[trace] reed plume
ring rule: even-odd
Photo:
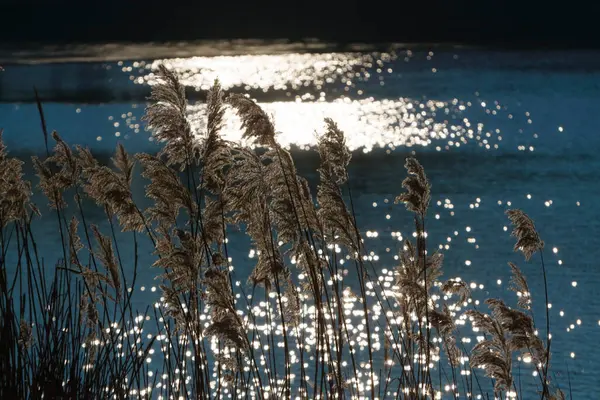
[[[348,180],[347,168],[350,158],[345,142],[344,136],[335,123],[330,119],[325,119],[326,131],[319,137],[318,148],[320,159],[319,175],[320,179],[317,194],[318,208],[317,215],[323,230],[331,242],[337,241],[347,247],[353,255],[360,253],[361,239],[353,217],[348,209],[344,200],[341,187]]]
[[[433,309],[429,317],[432,325],[438,332],[443,341],[445,351],[449,362],[452,367],[455,367],[459,365],[462,353],[456,344],[456,338],[454,334],[456,327],[454,320],[448,307],[445,304],[442,312]]]
[[[252,140],[259,145],[272,146],[275,144],[275,129],[273,124],[268,116],[261,107],[256,104],[251,98],[238,94],[231,94],[224,99],[229,105],[235,109],[242,122],[241,127],[244,131],[242,138]]]
[[[284,293],[285,299],[285,303],[283,317],[285,319],[286,323],[295,328],[300,322],[300,313],[302,304],[296,287],[294,283],[288,275],[286,282]]]
[[[534,357],[543,365],[540,372],[543,390],[542,395],[542,399],[549,397],[551,394],[549,390],[548,377],[551,344],[550,317],[549,309],[550,305],[546,270],[543,255],[544,242],[540,238],[533,221],[529,216],[519,209],[507,210],[506,213],[513,226],[512,236],[516,237],[517,241],[514,247],[514,251],[521,251],[528,262],[534,253],[539,252],[540,256],[544,285],[545,303],[546,331],[546,349],[542,351],[539,347],[534,349]],[[514,279],[517,285],[526,287],[526,281],[524,286],[522,281],[524,281],[524,276],[517,274]],[[537,346],[542,346],[541,342],[534,344]],[[513,269],[513,274],[519,270]]]
[[[141,232],[145,227],[145,222],[143,216],[135,204],[131,190],[131,183],[133,175],[134,161],[127,153],[122,144],[118,144],[112,162],[117,170],[115,171],[108,167],[99,165],[88,150],[79,148],[78,161],[82,171],[83,186],[85,193],[99,205],[105,207],[111,215],[117,215],[122,231],[134,231]]]
[[[161,298],[163,313],[166,317],[170,317],[174,319],[176,329],[182,334],[187,330],[187,325],[186,316],[179,296],[180,292],[176,289],[165,284],[161,284],[160,287],[162,294]]]
[[[510,284],[510,288],[517,294],[518,298],[518,306],[525,310],[531,310],[531,293],[526,279],[524,275],[520,269],[516,265],[509,261],[509,263],[512,273]]]
[[[396,284],[399,288],[400,293],[405,297],[407,301],[406,305],[408,313],[415,312],[420,319],[426,316],[426,311],[431,308],[429,291],[430,291],[435,281],[441,274],[441,269],[443,261],[443,255],[440,253],[435,253],[431,256],[427,256],[425,263],[413,244],[408,239],[404,243],[404,247],[399,256],[400,263],[397,269],[397,273]],[[426,266],[424,270],[423,265]]]
[[[207,243],[215,243],[219,247],[224,243],[226,234],[225,231],[228,220],[227,215],[228,211],[226,207],[226,202],[222,199],[215,199],[207,198],[205,201],[205,205],[202,211],[202,232],[204,239]]]
[[[544,248],[544,243],[540,238],[533,221],[530,217],[521,210],[517,209],[513,210],[507,210],[506,213],[513,226],[512,236],[516,237],[517,241],[514,247],[514,251],[521,251],[528,262],[534,253]]]
[[[153,86],[150,98],[151,104],[146,110],[143,120],[147,122],[148,129],[152,130],[155,138],[164,145],[159,152],[159,157],[165,156],[167,166],[178,165],[181,171],[194,162],[193,155],[193,149],[195,145],[194,137],[187,116],[187,101],[185,95],[185,88],[179,81],[175,74],[164,66],[160,65],[158,71],[159,83]]]
[[[269,205],[271,189],[267,180],[267,168],[260,157],[251,150],[238,149],[235,154],[232,163],[227,186],[224,196],[227,200],[228,206],[232,211],[232,222],[236,224],[245,224],[245,230],[252,240],[257,249],[258,260],[248,280],[255,285],[260,284],[269,288],[276,275],[283,271],[283,262],[278,246],[274,244],[275,239],[273,235],[271,216]]]
[[[454,294],[458,295],[460,303],[465,303],[471,296],[471,292],[469,287],[467,283],[461,280],[454,279],[450,279],[443,284],[440,289],[442,292],[447,293]]]
[[[196,289],[196,285],[200,276],[200,269],[205,256],[204,245],[200,237],[192,235],[191,232],[178,229],[173,229],[173,235],[163,235],[158,238],[156,245],[156,253],[159,257],[152,266],[164,268],[165,272],[162,277],[167,279],[171,284],[172,288],[179,294],[187,293]],[[176,243],[176,238],[179,243]]]
[[[224,339],[228,341],[238,349],[244,350],[248,349],[248,342],[243,325],[239,317],[236,313],[234,295],[231,290],[228,277],[226,272],[215,267],[212,267],[205,272],[204,279],[207,289],[205,295],[207,303],[211,308],[212,322],[204,331],[204,335],[209,336],[216,336]]]
[[[75,156],[67,143],[54,131],[52,137],[56,143],[52,154],[42,161],[37,157],[32,157],[35,170],[40,181],[38,185],[49,200],[49,206],[54,209],[63,209],[68,205],[64,199],[64,192],[78,183],[81,170]]]
[[[23,179],[23,173],[22,168],[23,162],[15,158],[8,158],[6,147],[2,139],[2,131],[0,128],[0,193],[3,193],[0,197],[0,228],[3,228],[10,223],[14,221],[26,221],[30,210],[39,215],[37,207],[30,201],[31,191],[31,184]]]
[[[146,196],[154,201],[155,205],[146,210],[148,217],[148,222],[156,222],[164,229],[169,230],[170,226],[175,225],[180,209],[183,208],[187,211],[190,221],[194,221],[198,212],[197,205],[192,196],[189,189],[184,186],[181,182],[175,171],[170,168],[167,163],[163,162],[159,157],[141,153],[136,155],[137,160],[139,161],[143,168],[142,176],[150,180],[150,182],[146,187]]]
[[[475,310],[468,310],[467,314],[473,322],[473,326],[479,329],[489,336],[475,345],[471,351],[470,364],[472,368],[483,368],[487,376],[494,379],[494,388],[496,395],[502,391],[508,391],[512,390],[513,385],[512,362],[512,351],[507,341],[505,330],[500,322],[486,314]]]
[[[226,179],[227,169],[231,162],[231,145],[220,137],[220,130],[222,129],[225,110],[224,95],[219,81],[216,80],[208,93],[207,100],[207,131],[206,136],[202,142],[200,147],[200,151],[203,167],[204,187],[214,194],[220,193],[223,191]]]
[[[84,322],[88,328],[94,328],[98,326],[99,320],[99,313],[97,307],[97,297],[95,293],[90,296],[84,294],[80,298],[79,308],[80,314],[80,320]],[[87,285],[91,288],[95,288],[95,286]],[[89,279],[86,281],[89,282]]]
[[[114,253],[112,241],[110,237],[102,234],[96,225],[91,225],[91,228],[99,248],[98,250],[94,252],[95,256],[105,267],[108,273],[108,282],[114,290],[116,294],[116,298],[119,299],[121,295],[121,280],[120,278],[118,262]]]
[[[241,330],[241,325],[235,315],[228,313],[224,313],[213,319],[213,321],[204,331],[204,336],[216,336],[230,342],[235,345],[236,348],[241,349],[247,349],[247,343],[244,331]]]
[[[321,160],[322,165],[327,167],[332,178],[336,184],[341,185],[347,182],[348,178],[347,168],[351,160],[351,155],[346,144],[345,136],[334,121],[329,118],[325,119],[326,128],[325,133],[319,137],[318,150]]]
[[[79,222],[75,216],[73,216],[69,224],[69,248],[70,260],[71,264],[79,264],[77,255],[80,250],[84,248],[84,246],[77,232],[78,228]]]
[[[266,172],[265,180],[271,189],[268,198],[270,212],[272,216],[272,220],[277,232],[277,241],[287,244],[296,244],[306,239],[305,233],[318,234],[319,230],[316,211],[307,181],[303,178],[297,175],[297,171],[291,154],[277,145],[276,149],[265,152],[262,158]]]
[[[402,183],[402,187],[407,191],[396,197],[395,203],[403,203],[406,205],[407,209],[418,214],[422,217],[424,217],[427,211],[431,198],[430,190],[431,188],[423,168],[419,162],[413,157],[408,157],[405,163],[405,167],[409,175]]]
[[[492,317],[500,323],[507,333],[508,339],[507,343],[511,351],[524,351],[531,352],[534,362],[541,365],[546,363],[546,357],[543,343],[536,334],[533,319],[528,315],[521,311],[512,309],[505,304],[502,300],[496,299],[489,299],[485,301],[490,307],[492,311]]]
[[[258,259],[248,279],[254,286],[261,285],[265,287],[267,291],[271,290],[273,283],[280,274],[284,273],[285,268],[281,254],[277,248],[267,253],[260,252]]]

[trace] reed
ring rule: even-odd
[[[416,239],[401,242],[395,267],[385,271],[372,262],[355,213],[348,166],[351,160],[343,132],[328,118],[318,140],[319,182],[314,195],[307,180],[298,174],[291,153],[278,143],[276,130],[268,115],[249,97],[224,93],[217,80],[209,92],[206,132],[194,132],[187,120],[186,92],[173,72],[162,66],[145,115],[146,124],[163,146],[158,154],[130,154],[119,144],[110,165],[102,165],[87,148],[72,147],[53,132],[54,147],[45,158],[33,157],[39,188],[46,196],[61,239],[63,258],[48,267],[34,233],[40,212],[31,199],[33,185],[23,178],[22,162],[10,157],[0,140],[0,311],[0,398],[260,398],[342,399],[347,398],[521,398],[562,399],[566,397],[550,376],[550,320],[546,313],[546,339],[539,338],[531,306],[534,297],[521,270],[511,262],[512,288],[518,295],[515,309],[500,299],[486,299],[489,311],[479,310],[466,283],[457,279],[443,279],[443,254],[429,252],[426,227],[432,187],[421,164],[413,157],[406,158],[406,177],[396,201],[413,213]],[[162,296],[140,313],[133,306],[139,267],[140,239],[151,242]],[[514,247],[528,259],[544,247],[531,219],[519,209],[508,212],[518,242]],[[228,240],[234,231],[243,231],[251,239],[253,268],[245,275],[232,265]],[[220,135],[226,108],[236,111],[242,122],[243,135],[254,147],[226,141]],[[531,358],[539,392],[525,393],[514,373],[518,354]],[[131,191],[137,170],[146,181],[145,198],[153,204],[143,208]],[[483,339],[472,346],[462,342],[466,322],[482,334]],[[95,205],[107,223],[93,225],[87,216]],[[541,269],[546,284],[546,269],[541,257]],[[116,236],[129,234],[130,243]]]

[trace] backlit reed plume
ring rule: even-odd
[[[404,247],[399,256],[400,263],[397,272],[396,282],[403,297],[406,301],[405,303],[408,313],[415,313],[420,318],[425,318],[427,310],[431,308],[429,291],[432,287],[435,280],[441,276],[441,269],[443,261],[443,255],[439,252],[427,257],[425,264],[422,257],[417,252],[417,250],[411,241],[407,240],[404,243]],[[426,265],[425,270],[422,265]]]
[[[32,157],[34,166],[40,181],[39,186],[47,197],[51,208],[55,208],[61,209],[67,206],[64,196],[64,192],[78,183],[79,178],[81,171],[79,165],[75,156],[67,143],[63,141],[57,132],[53,132],[52,136],[56,143],[52,155],[42,161],[37,157]]]
[[[307,180],[298,175],[291,153],[277,145],[275,149],[267,151],[261,158],[266,165],[266,175],[265,179],[271,190],[269,194],[269,206],[272,216],[272,221],[277,231],[277,240],[287,244],[297,244],[304,240],[306,232],[318,233],[317,216]],[[294,253],[299,249],[295,248]]]
[[[94,328],[98,326],[99,320],[99,314],[96,303],[97,299],[95,295],[89,296],[84,294],[80,298],[79,308],[80,314],[80,320],[84,322],[88,328]]]
[[[476,310],[468,310],[467,314],[473,322],[473,326],[477,328],[486,334],[487,338],[476,344],[471,351],[470,360],[470,364],[472,368],[483,368],[487,376],[494,379],[494,389],[497,395],[502,391],[509,391],[513,389],[512,358],[512,351],[507,340],[505,330],[501,323],[497,320],[488,315]]]
[[[509,263],[512,273],[510,284],[510,288],[517,294],[518,298],[518,306],[525,310],[529,311],[531,308],[531,295],[529,287],[525,277],[521,270],[517,266],[511,262]]]
[[[141,153],[135,156],[143,167],[142,176],[150,181],[146,188],[146,196],[154,201],[154,205],[146,210],[150,222],[156,222],[162,227],[167,229],[173,224],[175,224],[181,208],[186,210],[190,221],[194,221],[197,214],[197,205],[192,196],[189,189],[182,184],[176,172],[158,157]]]
[[[408,157],[405,163],[405,167],[409,175],[402,183],[402,187],[407,191],[396,197],[395,202],[398,203],[404,203],[408,210],[412,211],[424,217],[427,211],[431,199],[430,190],[430,185],[423,168],[419,162],[414,157]]]
[[[143,216],[135,204],[131,190],[131,182],[135,163],[125,150],[122,144],[118,144],[114,155],[111,160],[117,171],[105,166],[99,165],[87,150],[79,149],[78,159],[81,166],[85,193],[100,205],[106,207],[109,213],[118,217],[120,225],[123,231],[142,231],[145,226]]]
[[[166,162],[167,166],[178,165],[182,172],[187,165],[193,164],[193,149],[195,145],[194,138],[187,116],[187,101],[185,95],[185,88],[172,71],[161,65],[158,71],[159,83],[153,86],[150,98],[151,104],[147,109],[143,119],[158,141],[164,144],[158,156],[166,156]]]
[[[163,276],[169,281],[173,289],[178,293],[183,294],[195,289],[200,275],[200,268],[205,254],[203,243],[200,237],[191,234],[190,232],[179,229],[174,229],[174,235],[167,234],[159,236],[156,243],[156,253],[159,257],[152,266],[164,268],[165,272]]]
[[[517,237],[517,242],[514,247],[514,251],[521,251],[527,261],[530,259],[533,254],[544,247],[544,243],[540,238],[533,221],[530,217],[521,210],[517,209],[512,210],[507,210],[506,213],[510,220],[513,226],[512,236]]]
[[[325,118],[326,129],[325,133],[319,137],[318,149],[322,165],[326,166],[335,182],[339,185],[345,184],[348,178],[347,168],[351,159],[351,155],[347,147],[344,133],[340,130],[335,122],[329,118]]]
[[[69,224],[69,250],[70,260],[71,264],[79,264],[78,257],[78,252],[85,247],[84,246],[78,233],[78,228],[79,222],[77,218],[73,216]]]
[[[121,280],[120,278],[118,262],[114,253],[112,241],[110,237],[102,234],[96,225],[92,225],[91,228],[98,245],[98,250],[94,252],[95,256],[105,267],[108,273],[108,282],[115,292],[117,300],[121,295]]]
[[[284,271],[282,257],[273,232],[269,204],[271,189],[267,180],[267,169],[260,156],[250,150],[244,149],[238,149],[234,155],[229,174],[229,179],[224,195],[228,202],[228,206],[232,211],[232,222],[236,224],[245,224],[245,229],[256,247],[258,255],[258,260],[250,276],[250,281],[254,284],[261,284],[270,289],[274,276]]]
[[[402,187],[407,191],[395,197],[395,204],[404,203],[408,210],[415,213],[414,220],[416,231],[416,245],[414,249],[409,241],[405,241],[405,248],[401,257],[402,261],[400,271],[407,275],[403,278],[399,276],[399,284],[408,293],[408,302],[404,299],[404,308],[408,307],[413,309],[417,313],[420,322],[416,333],[419,345],[418,349],[420,358],[423,354],[425,359],[424,365],[428,366],[432,353],[437,352],[437,347],[431,343],[430,315],[431,296],[430,289],[435,281],[441,275],[441,255],[427,257],[425,223],[425,218],[431,197],[430,192],[430,185],[422,165],[413,157],[408,157],[404,165],[408,175],[402,182]],[[430,369],[426,368],[422,373],[425,378],[425,383],[428,393],[431,389],[431,380]],[[414,281],[417,276],[419,281]],[[425,332],[421,332],[423,327]],[[422,274],[422,283],[420,282]]]
[[[226,98],[226,102],[234,108],[243,123],[241,127],[244,131],[242,139],[250,139],[260,145],[270,146],[274,144],[275,138],[275,129],[271,120],[260,106],[258,106],[251,98],[238,94],[231,94]]]
[[[27,220],[28,213],[33,211],[39,214],[36,207],[30,202],[31,190],[31,186],[30,182],[23,180],[23,175],[22,168],[23,162],[15,158],[8,158],[6,148],[2,139],[2,131],[0,128],[0,193],[3,193],[0,197],[0,228],[4,227],[8,224],[14,221],[23,221]]]
[[[547,363],[543,341],[536,335],[536,331],[532,317],[522,311],[510,308],[502,300],[496,299],[489,299],[485,301],[490,307],[492,311],[492,317],[499,322],[506,331],[508,344],[511,351],[520,351],[530,353],[535,364],[542,365]]]
[[[161,300],[162,304],[162,311],[165,316],[173,318],[175,325],[175,329],[182,334],[186,331],[187,325],[186,316],[179,297],[180,291],[166,284],[161,284],[160,287],[162,294]]]
[[[537,336],[532,317],[522,311],[510,308],[502,300],[489,298],[486,302],[491,310],[491,315],[487,315],[478,311],[470,310],[466,313],[473,319],[473,325],[479,328],[490,336],[473,347],[471,354],[471,366],[482,368],[486,371],[486,375],[496,380],[495,388],[497,392],[514,390],[513,386],[512,366],[513,352],[520,352],[531,357],[534,365],[541,375],[542,383],[547,388],[547,382],[545,378],[546,365],[548,361],[543,341]]]
[[[87,287],[91,291],[90,296],[90,300],[94,301],[97,299],[96,294],[97,294],[96,290],[100,292],[100,294],[104,294],[105,292],[103,285],[110,282],[108,276],[98,271],[93,270],[86,266],[80,266],[80,274],[84,281]]]
[[[461,280],[453,279],[449,279],[441,286],[440,290],[445,293],[453,294],[458,295],[460,303],[465,303],[470,298],[471,294],[470,288],[467,283]]]
[[[227,221],[226,214],[227,212],[225,200],[219,199],[205,198],[205,204],[202,210],[202,232],[204,239],[207,243],[215,243],[219,248],[224,243],[226,232],[225,232]]]
[[[284,293],[285,299],[284,311],[283,316],[287,324],[291,326],[296,327],[300,322],[300,317],[301,305],[302,305],[296,286],[289,276],[286,280]]]
[[[328,240],[342,244],[348,247],[352,253],[359,254],[361,242],[354,219],[347,207],[342,192],[341,185],[345,184],[348,178],[347,169],[350,158],[343,134],[333,120],[325,119],[326,131],[319,137],[318,148],[320,159],[319,175],[320,181],[317,192],[318,210],[317,215],[325,234],[329,236]]]
[[[223,124],[223,119],[225,110],[224,95],[219,81],[215,80],[214,84],[209,91],[207,97],[207,129],[206,136],[202,142],[200,148],[200,155],[202,160],[203,168],[204,187],[214,194],[220,193],[225,185],[226,175],[226,170],[231,161],[231,145],[221,138],[220,134]]]
[[[234,295],[232,292],[228,277],[226,272],[216,267],[212,267],[204,273],[204,281],[207,289],[205,294],[207,303],[211,308],[212,323],[205,329],[204,333],[207,337],[214,335],[222,338],[230,342],[238,349],[248,349],[248,344],[245,331],[242,323],[239,317],[236,313]]]
[[[273,283],[279,275],[285,272],[285,268],[281,254],[279,249],[274,249],[264,252],[260,251],[258,255],[256,263],[249,277],[249,281],[254,285],[261,285],[265,287],[267,291],[271,290]]]
[[[549,310],[550,306],[547,275],[542,251],[544,247],[544,243],[540,238],[533,221],[530,217],[521,210],[517,209],[507,210],[506,213],[513,226],[512,236],[516,237],[517,241],[514,247],[514,251],[521,251],[528,262],[534,253],[539,252],[540,256],[544,285],[545,303],[546,331],[546,344],[544,354],[539,354],[533,355],[542,361],[543,365],[540,372],[543,390],[542,394],[542,398],[546,398],[550,396],[548,381],[550,354],[551,345],[550,314]],[[525,279],[521,276],[515,276],[516,283],[520,285],[520,281]],[[513,273],[517,272],[513,268]]]
[[[456,326],[454,322],[454,318],[446,304],[444,306],[443,311],[432,310],[430,317],[430,321],[433,326],[438,332],[443,341],[444,350],[448,359],[448,361],[452,367],[456,367],[459,365],[462,354],[456,343],[456,339],[455,334]]]

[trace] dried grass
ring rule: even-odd
[[[186,118],[185,88],[171,71],[161,66],[159,83],[154,86],[145,118],[150,129],[163,146],[158,155],[138,154],[131,156],[119,144],[109,167],[101,165],[88,150],[77,146],[74,151],[54,132],[55,148],[45,159],[33,158],[42,190],[56,214],[64,255],[48,285],[30,226],[32,210],[30,183],[23,180],[20,161],[8,158],[0,139],[0,218],[2,247],[23,255],[14,276],[26,283],[17,290],[6,276],[6,256],[1,258],[0,292],[1,396],[61,398],[145,398],[146,388],[167,397],[223,398],[226,392],[235,396],[322,398],[366,397],[420,399],[434,397],[450,384],[454,399],[485,389],[462,377],[467,371],[476,377],[480,368],[489,379],[495,396],[516,395],[515,354],[530,354],[538,374],[544,399],[565,399],[564,393],[549,383],[550,342],[539,339],[531,310],[532,295],[523,272],[510,262],[512,290],[519,294],[516,310],[499,299],[488,299],[489,314],[474,308],[468,284],[454,278],[442,283],[443,254],[427,252],[425,225],[432,189],[421,163],[409,156],[406,161],[407,176],[401,184],[405,191],[395,199],[414,213],[417,239],[403,242],[394,273],[393,291],[384,286],[380,270],[369,263],[352,204],[351,181],[347,168],[351,158],[342,130],[328,118],[318,144],[320,181],[314,197],[305,178],[299,176],[291,154],[278,144],[273,122],[255,102],[242,95],[226,95],[217,80],[208,93],[207,132],[193,132]],[[153,313],[161,343],[161,387],[149,379],[149,367],[144,361],[157,338],[147,339],[132,321],[146,320],[150,315],[137,315],[131,302],[138,263],[138,234],[146,234],[154,246],[162,296]],[[228,256],[228,233],[233,229],[246,231],[257,254],[247,288],[236,274]],[[523,252],[527,260],[544,247],[531,219],[520,210],[507,212],[514,227],[515,249]],[[225,141],[220,136],[226,107],[232,107],[241,117],[243,136],[265,149],[252,149]],[[486,338],[471,347],[464,347],[455,309],[461,308]],[[86,220],[86,211],[81,202],[84,195],[100,206],[112,231],[108,235]],[[144,211],[135,201],[131,189],[137,161],[147,182],[145,194],[154,203]],[[135,255],[132,268],[126,265],[112,224],[115,215],[122,230],[131,235]],[[344,304],[355,303],[363,314],[358,335]],[[344,282],[340,259],[355,267],[355,285]],[[67,190],[75,191],[75,215],[66,220]],[[4,232],[11,228],[19,238],[15,248]],[[440,373],[438,384],[430,367],[435,361]],[[383,335],[383,351],[374,338]],[[124,278],[133,271],[131,286]],[[315,335],[312,348],[307,335]],[[115,326],[132,334],[117,333]],[[20,306],[12,299],[22,297]]]

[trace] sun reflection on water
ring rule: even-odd
[[[373,78],[371,69],[375,68],[376,74],[381,74],[383,65],[397,59],[396,54],[380,53],[326,53],[320,54],[249,55],[214,57],[198,57],[156,60],[149,64],[139,66],[151,71],[143,76],[135,78],[138,83],[156,84],[155,72],[161,63],[175,71],[181,76],[182,83],[197,90],[207,90],[213,83],[218,78],[225,90],[239,87],[248,90],[254,89],[266,92],[270,90],[297,90],[308,88],[320,90],[327,84],[339,83],[348,86]],[[132,72],[127,66],[125,72]],[[388,68],[388,74],[393,71]]]
[[[259,103],[266,112],[271,115],[278,133],[278,141],[287,148],[292,144],[301,147],[316,145],[316,132],[323,130],[323,121],[326,117],[334,119],[347,136],[347,144],[351,150],[362,148],[366,151],[380,147],[386,147],[392,150],[398,146],[427,146],[452,136],[456,142],[466,143],[475,136],[467,131],[468,119],[456,125],[436,118],[436,111],[447,108],[448,104],[440,102],[423,104],[409,99],[387,100],[352,100],[345,98],[329,102],[279,102]],[[196,132],[205,132],[206,110],[205,105],[194,105],[189,108],[190,113],[189,117]],[[229,140],[237,141],[241,139],[238,119],[231,112],[226,119],[223,136]]]
[[[162,64],[175,71],[189,90],[204,93],[217,78],[225,90],[249,92],[272,117],[277,130],[281,132],[279,140],[285,147],[295,143],[299,148],[316,144],[314,132],[321,129],[325,116],[334,119],[345,132],[351,149],[363,148],[365,152],[378,147],[392,149],[398,146],[430,146],[438,151],[446,150],[473,142],[488,150],[497,149],[502,139],[499,129],[486,131],[484,123],[472,121],[463,113],[475,105],[470,101],[464,101],[457,98],[435,99],[401,97],[403,90],[399,63],[408,63],[414,54],[409,51],[402,53],[349,53],[254,55],[165,59],[149,62],[135,62],[130,66],[120,63],[123,72],[131,74],[129,79],[137,84],[153,86],[157,83],[156,69]],[[205,109],[201,101],[189,106],[190,118],[198,135],[204,131]],[[238,125],[235,117],[230,117],[223,133],[230,140],[240,140]],[[386,84],[393,85],[394,89],[379,92]]]

